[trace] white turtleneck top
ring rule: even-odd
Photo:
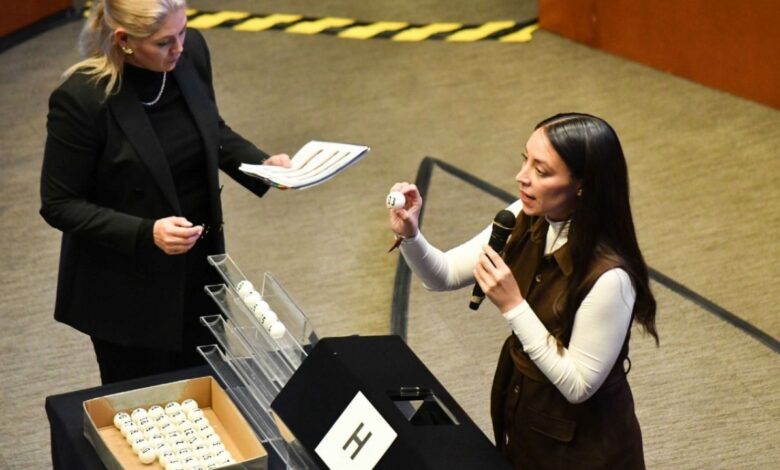
[[[524,350],[544,374],[571,403],[582,403],[594,394],[607,378],[621,350],[629,327],[636,294],[629,276],[622,268],[614,268],[601,275],[576,312],[569,346],[559,355],[555,340],[525,300],[514,308],[502,314],[523,346]],[[415,238],[404,239],[399,248],[413,272],[422,279],[424,286],[431,290],[452,290],[474,284],[473,272],[478,258],[489,239],[492,228],[490,225],[472,239],[444,253],[430,244],[419,231]],[[553,253],[567,242],[568,223],[549,221],[545,254]],[[507,208],[517,216],[522,209],[522,202],[518,200]]]

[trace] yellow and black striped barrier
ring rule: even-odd
[[[212,12],[187,9],[188,26],[199,29],[224,28],[246,32],[255,32],[273,30],[305,35],[328,35],[350,39],[384,39],[400,42],[417,42],[429,40],[440,40],[450,42],[471,42],[491,40],[507,43],[517,43],[531,41],[533,32],[538,29],[538,19],[532,19],[524,22],[508,21],[497,21],[478,24],[465,24],[453,22],[418,24],[396,21],[365,22],[341,17],[308,17],[297,14],[255,14],[237,11],[224,11]],[[84,14],[88,15],[89,2]]]

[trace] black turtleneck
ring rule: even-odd
[[[209,211],[206,160],[201,135],[172,73],[167,73],[165,87],[159,101],[150,106],[143,105],[152,127],[168,161],[182,212],[182,214],[176,214],[184,217],[194,224],[211,224]],[[163,73],[156,72],[126,64],[123,79],[131,83],[142,102],[151,102],[156,98],[162,85]],[[148,221],[143,224],[139,236],[152,243],[152,229],[154,221]]]

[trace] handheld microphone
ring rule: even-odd
[[[493,222],[492,231],[488,245],[494,250],[499,253],[504,249],[508,238],[514,227],[516,219],[514,214],[508,210],[501,210],[495,217]],[[475,283],[470,299],[469,306],[472,310],[477,310],[481,304],[485,297],[484,293],[478,283]]]

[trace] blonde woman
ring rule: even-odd
[[[220,117],[214,96],[209,51],[201,33],[188,29],[184,0],[97,0],[79,38],[84,58],[65,72],[66,80],[50,95],[46,145],[41,180],[41,215],[49,224],[63,232],[54,318],[92,337],[103,384],[194,365],[201,361],[194,347],[214,341],[198,322],[198,317],[219,312],[203,291],[203,285],[220,281],[214,270],[207,265],[206,255],[225,252],[218,168],[260,197],[269,187],[237,171],[242,162],[289,166],[289,156],[281,154],[270,157],[229,128]]]

